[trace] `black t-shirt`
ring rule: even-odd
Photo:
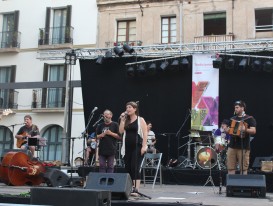
[[[231,135],[229,146],[231,148],[237,149],[241,149],[243,143],[243,149],[250,149],[250,135],[247,133],[246,133],[244,138],[242,138],[238,136]],[[248,125],[247,128],[254,127],[256,127],[256,121],[252,116],[246,115],[244,117],[240,117],[236,116],[232,117],[231,120],[241,121],[243,120]]]
[[[17,135],[21,135],[25,133],[26,135],[26,133],[32,136],[32,137],[40,134],[37,125],[32,124],[32,126],[30,127],[25,126],[27,125],[22,126],[17,133]]]
[[[104,137],[99,140],[99,155],[107,156],[111,155],[115,155],[117,147],[117,139],[112,136],[109,135],[105,135]],[[120,134],[119,133],[119,126],[117,122],[112,122],[109,124],[103,123],[98,126],[96,132],[97,136],[98,135],[102,133],[106,130],[108,130],[108,129],[114,133]]]

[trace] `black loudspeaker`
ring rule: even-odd
[[[132,188],[132,181],[130,175],[127,173],[96,173],[90,172],[86,183],[86,189],[93,189],[108,190],[112,192],[112,199],[128,199]]]
[[[45,182],[46,182],[48,186],[52,187],[56,187],[68,185],[69,177],[66,173],[62,172],[61,170],[55,169],[52,168],[52,169],[47,170],[45,174],[44,175]]]
[[[273,156],[268,156],[270,157],[256,157],[252,165],[252,169],[259,170],[261,169],[261,162],[264,161],[273,161]]]
[[[77,205],[86,206],[110,206],[111,204],[111,195],[110,191],[89,190],[85,189],[69,188],[60,188],[40,187],[32,187],[34,188],[30,188],[31,196],[30,200],[30,204],[41,205],[45,205],[64,206],[73,206]]]
[[[266,182],[265,175],[240,175],[236,174],[232,175],[231,174],[227,174],[226,179],[226,196],[230,197],[234,196],[247,197],[265,197],[266,195]]]

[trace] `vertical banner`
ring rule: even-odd
[[[219,96],[219,69],[213,68],[212,62],[214,59],[213,55],[209,54],[193,54],[192,77],[192,104],[191,127],[192,130],[207,131],[211,131],[218,128],[218,118]]]

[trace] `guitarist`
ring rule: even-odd
[[[27,138],[39,135],[40,134],[39,131],[38,127],[36,125],[32,124],[32,118],[30,115],[26,115],[25,117],[24,115],[24,123],[25,125],[21,127],[15,136],[15,137],[17,140],[17,147],[22,149],[26,149],[30,150],[33,156],[34,156],[35,148],[35,146],[28,146],[28,142]]]

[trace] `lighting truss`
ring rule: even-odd
[[[263,51],[273,51],[273,38],[269,39],[245,40],[236,41],[218,42],[189,43],[187,44],[165,44],[159,45],[137,46],[133,47],[137,56],[142,57],[161,58],[170,56],[191,55],[197,53],[224,53],[224,54],[236,52],[245,52],[247,53]],[[77,59],[95,59],[100,56],[105,55],[105,52],[114,48],[96,48],[94,49],[74,49],[77,57]],[[37,52],[37,59],[44,60],[53,60],[64,59],[67,52],[71,52],[71,50],[43,50]],[[123,57],[131,57],[132,55],[124,53]]]

